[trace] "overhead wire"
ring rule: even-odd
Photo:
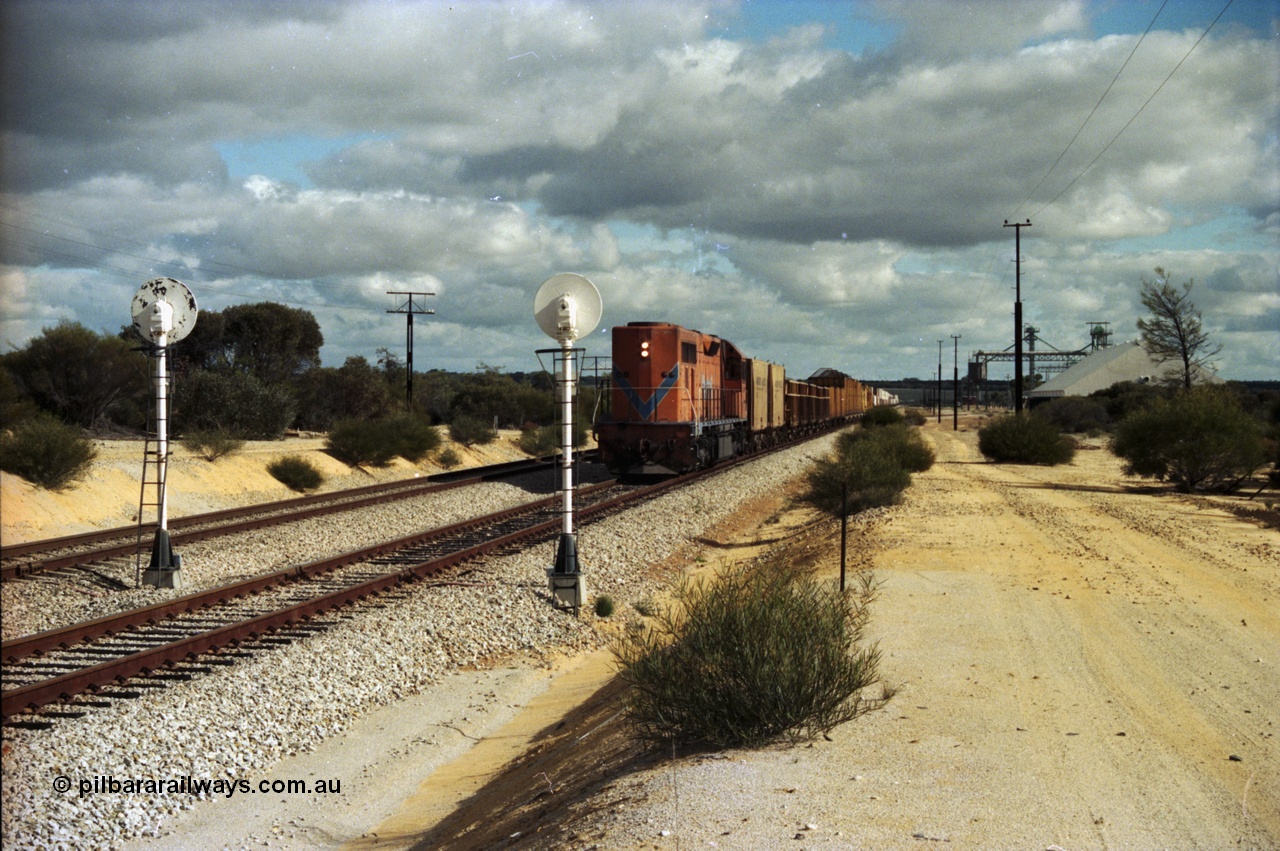
[[[1081,179],[1115,143],[1145,109],[1185,62],[1232,5],[1233,0],[1228,0],[1218,14],[1179,61],[1144,102],[1083,169],[1074,176],[1059,192],[1028,216],[1028,220],[1037,216],[1057,201]],[[1026,205],[1060,163],[1077,140],[1128,65],[1134,54],[1153,27],[1169,0],[1164,0],[1144,32],[1093,108],[1053,163],[1011,215],[1011,220]],[[971,302],[970,312],[966,322],[971,318],[980,298]],[[990,275],[994,260],[994,255],[986,275]]]
[[[1074,186],[1111,147],[1132,124],[1181,67],[1230,7],[1234,0],[1227,0],[1226,4],[1200,36],[1141,106],[1136,110],[1134,114],[1078,174],[1052,198],[1031,215],[1037,215],[1055,202]]]
[[[1054,162],[1008,218],[1014,219],[1017,214],[1035,194],[1061,162],[1100,107],[1151,30],[1167,4],[1168,0],[1163,1],[1140,38],[1136,42],[1124,62],[1117,71],[1108,85],[1080,126]]]

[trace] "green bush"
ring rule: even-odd
[[[442,467],[448,470],[455,468],[461,464],[461,459],[458,454],[451,446],[441,451],[437,457],[437,463]]]
[[[268,465],[267,470],[272,476],[292,490],[299,492],[303,492],[319,488],[323,482],[323,475],[311,462],[300,456],[284,456],[273,461]]]
[[[927,415],[922,409],[914,407],[905,409],[903,413],[904,420],[907,424],[917,426],[923,426],[927,421]]]
[[[0,431],[0,469],[22,477],[40,487],[54,491],[65,489],[87,474],[97,453],[91,441],[84,437],[79,428],[65,424],[51,415],[41,413],[19,423],[10,431]]]
[[[351,419],[338,421],[326,438],[326,447],[334,456],[351,465],[370,464],[374,466],[387,466],[397,455],[415,464],[440,446],[441,439],[436,429],[428,424],[424,418],[410,414],[400,414],[378,420]]]
[[[1111,448],[1114,454],[1125,460],[1125,473],[1171,481],[1179,491],[1188,492],[1198,489],[1230,492],[1266,462],[1266,449],[1259,422],[1244,411],[1237,396],[1225,388],[1202,385],[1166,398],[1160,398],[1144,409],[1129,415],[1117,426]]]
[[[598,617],[605,618],[611,617],[615,610],[615,604],[613,598],[607,595],[602,595],[596,598],[595,605],[595,612]]]
[[[560,426],[543,426],[523,429],[518,440],[518,447],[524,452],[532,456],[539,457],[549,455],[557,451],[560,445]]]
[[[1116,383],[1107,388],[1091,393],[1088,398],[1101,402],[1105,408],[1109,422],[1113,424],[1118,423],[1132,413],[1150,406],[1156,400],[1171,395],[1171,389],[1160,384],[1126,381]]]
[[[0,356],[0,427],[10,428],[37,415],[39,408],[29,397],[24,394],[11,372],[4,364],[4,356]],[[10,353],[9,358],[14,357]]]
[[[348,419],[336,422],[326,438],[325,444],[328,451],[341,461],[354,466],[369,464],[376,466],[386,466],[396,455],[395,448],[388,443],[385,432],[373,422],[359,419]]]
[[[244,441],[234,436],[227,429],[216,429],[212,430],[197,430],[187,433],[181,440],[182,445],[190,452],[210,462],[215,461],[220,458],[238,453],[243,447]]]
[[[905,421],[904,415],[897,407],[887,406],[877,406],[870,408],[863,413],[860,421],[863,428],[900,424]]]
[[[837,437],[837,454],[846,454],[853,445],[862,442],[871,442],[880,446],[896,460],[902,468],[910,472],[923,472],[931,468],[935,460],[935,454],[918,431],[903,423],[876,428],[845,431]]]
[[[879,681],[879,649],[861,646],[876,585],[865,573],[858,591],[846,593],[777,559],[734,572],[722,570],[708,581],[686,580],[676,589],[675,604],[655,614],[649,626],[622,636],[612,645],[627,689],[625,712],[634,734],[653,743],[705,744],[720,747],[756,746],[782,739],[796,741],[817,736],[882,705],[893,694],[886,688],[878,698],[866,699],[861,692]]]
[[[1044,419],[1063,432],[1078,433],[1097,431],[1105,428],[1109,422],[1106,406],[1098,399],[1075,396],[1068,396],[1052,399],[1033,408],[1031,413]]]
[[[392,416],[382,422],[381,427],[386,430],[388,439],[394,444],[396,454],[412,463],[417,463],[439,447],[441,443],[439,432],[423,417],[407,413]]]
[[[839,451],[816,462],[806,471],[806,490],[802,497],[804,501],[831,515],[840,517],[842,499],[849,515],[873,508],[895,504],[900,500],[902,492],[910,485],[910,473],[904,468],[892,451],[879,441],[863,439],[850,442]]]
[[[197,370],[175,382],[172,418],[183,430],[225,430],[237,438],[272,440],[279,439],[292,422],[297,409],[296,402],[288,388],[283,385],[268,384],[253,375],[241,373],[226,373]]]
[[[485,445],[496,440],[497,434],[487,421],[469,416],[459,416],[448,426],[451,439],[464,446]]]
[[[1029,415],[1010,415],[996,417],[980,429],[978,445],[981,453],[990,460],[1001,463],[1041,464],[1051,466],[1070,462],[1074,458],[1075,446],[1071,439],[1063,435],[1045,419]]]

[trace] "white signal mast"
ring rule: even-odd
[[[573,522],[573,401],[579,361],[577,356],[585,350],[574,348],[576,340],[589,334],[596,328],[602,313],[602,304],[599,292],[593,283],[582,275],[562,273],[553,276],[543,283],[535,295],[534,316],[542,331],[559,343],[559,349],[539,350],[538,355],[549,351],[553,356],[553,373],[557,385],[561,424],[561,459],[562,529],[554,565],[547,570],[553,603],[559,607],[570,608],[577,614],[586,597],[585,578],[580,568]]]

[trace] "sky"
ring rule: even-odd
[[[312,311],[324,335],[323,364],[406,351],[404,292],[434,293],[414,323],[414,369],[536,371],[536,350],[554,346],[532,319],[534,292],[554,273],[576,272],[596,283],[604,304],[601,326],[579,344],[591,355],[609,355],[609,327],[639,320],[675,322],[729,339],[748,355],[784,364],[793,376],[830,366],[863,379],[927,378],[959,358],[1013,347],[1015,222],[1021,222],[1023,320],[1039,329],[1040,350],[1085,348],[1091,323],[1108,322],[1115,342],[1136,339],[1142,284],[1162,268],[1176,287],[1189,280],[1224,379],[1280,379],[1280,0],[769,0],[417,2],[386,0],[6,0],[0,6],[0,350],[11,351],[65,318],[110,334],[129,323],[132,295],[151,277],[183,280],[205,310],[269,300]]]

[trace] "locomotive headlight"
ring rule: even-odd
[[[641,343],[641,348],[640,355],[642,358],[646,358],[650,356],[649,348],[650,344],[647,340]]]

